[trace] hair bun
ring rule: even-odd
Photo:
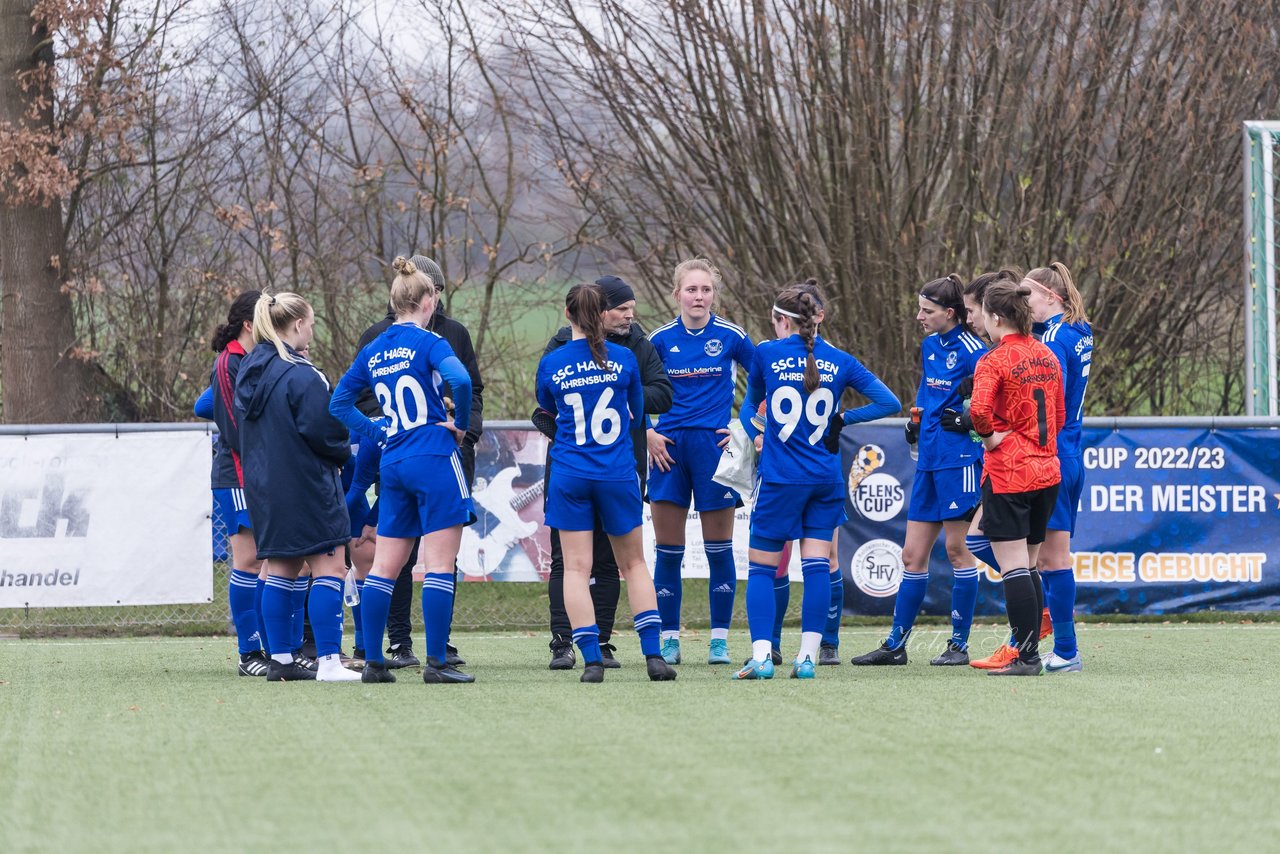
[[[392,267],[401,275],[408,276],[417,272],[417,268],[413,262],[403,256],[397,256],[392,263]]]
[[[1019,284],[1016,288],[1016,294],[1020,296],[1031,296],[1032,290],[1028,285]]]

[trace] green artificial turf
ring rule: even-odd
[[[393,685],[270,683],[234,676],[232,642],[224,638],[0,641],[0,851],[487,851],[1120,850],[1269,849],[1280,836],[1280,691],[1275,674],[1280,625],[1081,625],[1085,674],[996,680],[969,668],[939,669],[926,663],[946,637],[933,628],[916,633],[909,666],[879,669],[820,668],[817,680],[733,683],[730,668],[706,666],[706,633],[686,633],[678,682],[649,684],[633,635],[618,643],[624,666],[599,686],[580,685],[577,673],[548,672],[545,638],[526,634],[456,636],[478,682],[470,686],[426,686],[409,670]],[[842,659],[874,647],[884,629],[859,627],[843,632]],[[975,630],[974,644],[989,652],[1001,630],[989,625]],[[744,633],[734,632],[729,645],[736,659],[749,649]]]

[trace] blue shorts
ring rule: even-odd
[[[711,511],[740,506],[741,502],[737,492],[714,482],[713,478],[721,455],[721,449],[716,446],[723,437],[711,428],[690,428],[663,432],[675,443],[667,446],[668,452],[675,461],[670,470],[665,472],[654,466],[650,466],[648,484],[648,497],[650,501],[666,501],[685,508],[694,507],[698,512]]]
[[[762,481],[757,485],[750,523],[751,537],[777,541],[789,541],[803,538],[830,541],[835,529],[847,521],[844,506],[846,499],[844,485],[840,483],[781,483]]]
[[[611,536],[625,535],[641,525],[643,504],[640,493],[638,476],[622,481],[599,481],[563,474],[553,467],[547,491],[544,518],[548,527],[563,531],[592,531],[598,518],[604,531]]]
[[[1066,531],[1074,535],[1077,513],[1084,484],[1084,472],[1081,457],[1059,457],[1062,478],[1055,506],[1047,525],[1047,530]]]
[[[228,536],[234,535],[241,529],[252,530],[252,526],[247,508],[243,488],[219,488],[212,490],[214,506],[215,517],[221,519],[225,525]]]
[[[980,464],[976,462],[967,466],[930,471],[917,470],[914,477],[907,517],[909,521],[936,523],[967,518],[971,512],[981,501]]]
[[[381,467],[377,530],[378,535],[396,538],[413,538],[469,522],[472,512],[472,502],[457,452],[449,456],[425,455],[408,458]]]

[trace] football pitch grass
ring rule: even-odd
[[[785,667],[772,682],[733,683],[730,668],[705,665],[706,632],[687,633],[677,682],[649,684],[633,634],[619,642],[624,669],[607,672],[605,685],[579,685],[578,674],[548,672],[545,638],[528,634],[462,634],[455,638],[478,680],[471,686],[425,686],[414,671],[400,671],[397,685],[274,683],[234,676],[232,640],[221,638],[0,641],[0,851],[509,851],[1192,850],[1273,849],[1280,830],[1280,688],[1276,675],[1280,623],[1253,625],[1081,625],[1083,674],[999,680],[970,669],[927,666],[945,637],[935,626],[917,631],[908,667],[852,668],[847,658],[875,646],[884,630],[863,625],[843,631],[840,667],[820,668],[816,681],[789,681]],[[984,653],[994,646],[997,628],[975,628],[975,644]],[[736,660],[746,655],[746,634],[735,631],[729,643]]]

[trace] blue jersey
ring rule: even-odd
[[[550,451],[554,471],[588,480],[623,481],[636,479],[636,467],[631,432],[632,419],[641,417],[644,410],[643,388],[636,358],[629,349],[606,341],[607,367],[602,369],[595,363],[586,339],[576,339],[544,355],[537,369],[536,392],[539,406],[556,413],[556,436]]]
[[[1082,424],[1084,400],[1090,372],[1093,346],[1093,337],[1090,325],[1083,321],[1063,323],[1061,314],[1046,321],[1042,342],[1057,356],[1062,368],[1066,421],[1057,438],[1058,457],[1080,457],[1082,453]]]
[[[649,336],[663,362],[665,371],[673,386],[673,402],[670,410],[659,417],[656,427],[659,431],[686,428],[725,428],[730,420],[735,389],[735,363],[746,371],[751,365],[755,347],[743,329],[712,314],[703,329],[689,330],[679,317],[656,330]]]
[[[843,413],[845,424],[860,423],[900,411],[899,400],[878,378],[854,357],[816,337],[813,350],[821,378],[820,386],[810,394],[804,392],[804,373],[807,357],[806,344],[798,334],[785,339],[761,342],[757,347],[748,378],[748,391],[739,417],[750,436],[759,433],[750,423],[750,416],[760,401],[767,401],[764,440],[759,469],[762,480],[784,483],[842,482],[840,456],[827,451],[823,443],[831,416],[839,412],[841,396],[850,387],[867,397],[872,403]]]
[[[458,448],[454,436],[441,424],[448,419],[440,390],[447,379],[456,396],[456,426],[465,431],[470,415],[470,378],[448,343],[439,335],[410,322],[397,322],[362,349],[336,388],[329,410],[352,430],[374,441],[385,439],[383,465],[418,455],[450,456]],[[372,389],[387,419],[387,424],[381,429],[356,409],[355,402],[365,388]]]
[[[922,408],[918,446],[917,470],[931,471],[969,466],[982,458],[982,446],[968,435],[943,430],[940,419],[944,409],[963,410],[963,400],[959,391],[962,380],[974,375],[978,360],[986,353],[986,344],[958,324],[954,329],[944,333],[934,333],[924,338],[921,347],[922,374],[916,397],[916,406]]]

